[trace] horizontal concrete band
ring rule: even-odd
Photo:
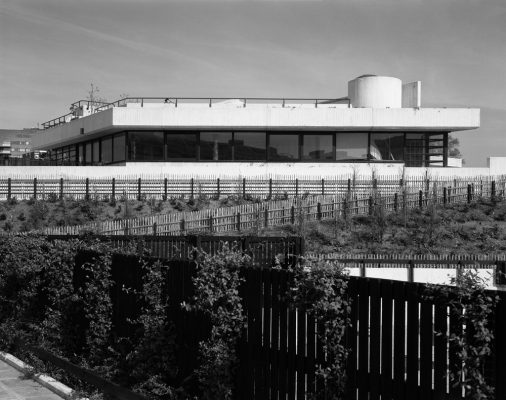
[[[80,135],[89,136],[129,129],[208,129],[273,130],[293,130],[300,131],[309,130],[392,131],[453,131],[474,129],[480,126],[480,110],[459,108],[394,108],[390,109],[358,108],[278,108],[270,107],[229,109],[225,108],[168,108],[164,109],[116,107],[48,129],[33,137],[33,145],[35,149],[50,146],[70,140]]]

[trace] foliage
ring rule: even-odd
[[[492,351],[491,344],[495,336],[488,323],[499,299],[485,290],[485,283],[476,270],[467,269],[462,271],[451,281],[456,287],[446,286],[429,286],[428,297],[443,302],[449,306],[450,315],[454,315],[456,327],[450,329],[449,335],[445,332],[436,332],[437,335],[448,335],[450,350],[455,356],[455,362],[450,365],[450,381],[452,385],[460,390],[465,389],[466,399],[481,400],[493,398],[494,388],[488,384],[485,378],[484,366],[486,357],[490,356]]]
[[[210,338],[200,343],[199,351],[201,364],[197,372],[198,379],[202,388],[202,399],[233,399],[234,378],[239,362],[236,351],[239,338],[246,325],[246,318],[239,294],[239,286],[244,279],[240,276],[240,269],[252,266],[251,257],[242,254],[234,247],[229,247],[226,242],[222,249],[216,255],[200,254],[197,275],[193,280],[196,293],[193,300],[193,305],[186,307],[201,312],[209,319],[212,326]]]
[[[345,371],[345,365],[348,351],[343,340],[346,330],[350,325],[350,303],[346,296],[347,282],[345,270],[337,264],[326,261],[309,259],[303,261],[302,265],[294,270],[294,283],[291,293],[293,307],[305,309],[309,315],[313,316],[318,324],[318,335],[323,345],[323,351],[326,355],[326,361],[317,366],[316,375],[323,380],[323,386],[320,393],[316,393],[316,398],[321,398],[327,400],[334,400],[341,399],[344,392],[346,380]]]
[[[152,397],[168,399],[176,398],[176,392],[170,384],[177,372],[176,365],[174,358],[175,338],[173,323],[167,319],[166,308],[168,304],[163,292],[166,266],[159,261],[153,263],[141,258],[140,262],[144,271],[143,288],[140,298],[143,304],[142,312],[137,322],[141,324],[141,334],[138,342],[127,356],[130,375],[137,382],[134,387],[138,391]]]

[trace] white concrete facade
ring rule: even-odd
[[[0,167],[0,178],[28,179],[33,178],[44,179],[65,178],[118,178],[127,177],[131,178],[148,177],[196,177],[233,178],[263,177],[268,178],[285,177],[289,176],[303,178],[314,179],[359,176],[367,179],[373,176],[412,177],[423,177],[429,175],[431,179],[448,177],[452,178],[476,176],[491,176],[506,175],[506,162],[493,168],[440,168],[406,167],[401,163],[277,163],[259,162],[158,162],[154,163],[145,162],[141,163],[127,163],[123,166],[44,166]]]
[[[351,108],[333,107],[329,105],[309,108],[303,107],[284,107],[272,105],[230,108],[182,106],[177,108],[170,105],[163,107],[139,106],[116,107],[48,129],[33,137],[33,145],[35,149],[51,148],[52,146],[69,144],[106,133],[118,132],[122,130],[207,129],[273,130],[281,130],[302,131],[306,130],[329,131],[412,131],[417,132],[440,131],[455,131],[473,129],[480,127],[480,110],[459,108],[450,109],[442,108],[419,109],[413,108]]]

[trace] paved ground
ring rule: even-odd
[[[0,360],[0,400],[62,400],[62,398],[52,392],[31,379],[26,379],[20,372],[4,362]]]

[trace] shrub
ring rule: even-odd
[[[317,365],[316,374],[323,382],[320,392],[316,394],[316,398],[321,398],[327,400],[337,400],[343,398],[346,380],[345,367],[348,351],[343,342],[345,333],[351,322],[349,316],[351,309],[351,305],[346,296],[347,283],[346,274],[343,268],[336,263],[320,260],[302,260],[302,265],[294,270],[294,283],[291,291],[292,307],[299,309],[305,309],[309,315],[314,317],[321,327],[317,334],[323,345],[323,350],[328,360]]]
[[[193,300],[193,305],[187,307],[201,312],[210,319],[212,327],[210,338],[200,343],[199,350],[201,364],[196,372],[202,391],[202,399],[233,399],[234,378],[238,367],[237,345],[239,337],[246,325],[246,320],[238,290],[243,278],[240,277],[240,269],[251,266],[251,257],[242,254],[233,247],[231,249],[226,242],[221,251],[213,256],[205,254],[201,255],[196,276],[193,280],[196,294]]]

